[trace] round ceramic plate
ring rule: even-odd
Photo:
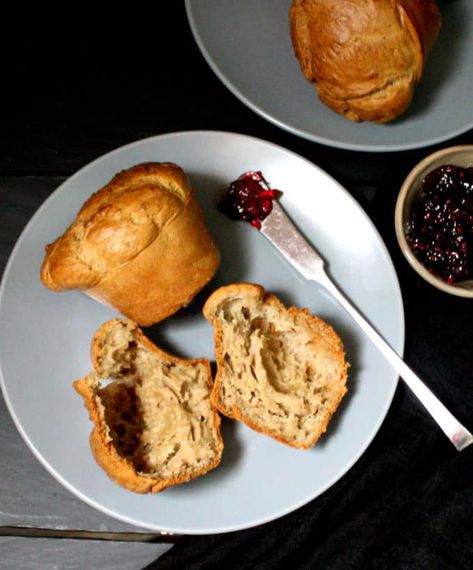
[[[465,0],[439,2],[443,23],[439,37],[425,67],[421,82],[417,85],[413,102],[405,114],[390,124],[353,123],[334,113],[318,100],[314,86],[305,80],[294,54],[289,33],[289,12],[290,0],[239,0],[234,2],[217,0],[185,0],[190,25],[197,43],[207,62],[219,78],[243,103],[269,121],[290,132],[313,141],[335,147],[363,151],[397,151],[422,147],[438,143],[460,134],[473,127],[471,96],[473,89],[473,1]]]
[[[5,399],[16,426],[36,457],[64,486],[92,506],[120,520],[150,529],[192,534],[225,532],[258,525],[290,512],[318,496],[342,476],[362,454],[378,430],[388,410],[398,380],[395,373],[329,294],[293,271],[257,230],[242,222],[233,222],[218,212],[216,205],[231,181],[247,170],[260,169],[273,187],[283,190],[282,203],[301,229],[327,259],[330,272],[342,288],[398,351],[402,351],[404,330],[403,307],[397,278],[389,255],[372,223],[352,197],[334,180],[311,163],[288,150],[254,138],[232,133],[195,131],[170,134],[136,142],[112,152],[86,166],[57,189],[31,219],[13,251],[4,276],[0,294],[0,328],[6,332],[0,345],[1,380]],[[231,420],[222,422],[225,449],[221,466],[202,478],[155,495],[140,496],[115,485],[95,463],[87,440],[92,427],[81,398],[73,391],[72,382],[90,371],[89,346],[96,327],[117,314],[77,291],[58,293],[47,290],[38,279],[45,245],[55,239],[71,223],[82,203],[118,171],[144,161],[175,161],[189,174],[206,219],[222,253],[222,265],[213,281],[186,310],[144,332],[158,344],[182,357],[214,357],[212,328],[200,312],[207,294],[222,284],[243,281],[257,282],[288,304],[307,307],[333,325],[344,340],[350,364],[349,391],[325,435],[315,447],[307,451],[292,449]]]

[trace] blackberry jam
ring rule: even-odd
[[[430,272],[450,284],[473,277],[473,167],[463,168],[452,165],[444,165],[432,171],[424,178],[422,188],[418,198],[412,205],[409,219],[406,224],[406,238],[416,257]]]
[[[278,190],[271,189],[260,171],[254,172],[247,172],[231,183],[223,199],[218,206],[219,210],[233,220],[240,220],[247,221],[257,229],[261,229],[261,222],[271,213],[273,206],[272,202],[280,196],[281,192]]]

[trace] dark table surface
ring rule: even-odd
[[[235,98],[211,71],[194,42],[182,2],[169,2],[152,16],[140,11],[119,14],[114,23],[94,20],[45,24],[6,39],[3,53],[16,55],[3,59],[0,146],[1,207],[0,218],[0,265],[2,272],[13,246],[32,213],[63,179],[99,156],[119,146],[149,136],[184,130],[218,130],[244,133],[277,143],[311,160],[336,178],[356,199],[372,219],[392,256],[403,294],[406,327],[405,360],[427,380],[430,387],[469,428],[473,429],[472,320],[471,301],[444,294],[422,281],[407,264],[397,246],[393,224],[394,207],[399,186],[413,165],[435,149],[456,144],[473,144],[473,131],[436,146],[397,153],[364,153],[334,149],[301,139],[265,121]],[[317,499],[285,517],[257,528],[221,535],[179,537],[173,547],[151,564],[153,568],[341,568],[471,568],[473,545],[473,492],[472,488],[473,446],[458,454],[407,389],[401,382],[385,421],[370,446],[351,470]],[[39,182],[28,192],[20,192],[33,179]]]

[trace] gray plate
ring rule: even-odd
[[[284,515],[313,499],[340,478],[366,449],[385,417],[397,383],[396,374],[329,295],[294,272],[260,234],[248,224],[232,222],[218,212],[215,205],[230,182],[247,170],[261,169],[271,184],[284,192],[282,204],[328,261],[332,276],[399,352],[403,349],[404,319],[400,290],[390,257],[372,223],[351,196],[335,181],[310,162],[278,146],[246,136],[220,132],[191,132],[171,134],[140,141],[119,149],[86,166],[57,189],[32,218],[15,247],[8,264],[0,292],[0,325],[2,332],[0,347],[1,382],[5,399],[16,426],[33,453],[60,482],[87,503],[120,520],[151,529],[193,534],[225,532],[254,526]],[[144,332],[165,348],[185,357],[214,357],[212,329],[201,314],[202,301],[218,285],[241,281],[256,281],[280,296],[284,303],[307,307],[331,323],[343,338],[351,364],[348,393],[325,436],[311,451],[295,450],[247,428],[239,422],[223,421],[225,449],[221,466],[204,477],[154,496],[139,496],[114,484],[93,461],[88,442],[91,425],[81,399],[74,391],[70,383],[90,371],[89,345],[96,327],[117,314],[78,292],[54,293],[43,287],[38,277],[45,244],[54,240],[69,224],[84,201],[117,172],[141,161],[176,161],[188,172],[207,220],[222,252],[222,266],[213,282],[188,309]]]
[[[417,148],[439,143],[473,128],[473,109],[471,103],[473,88],[473,2],[469,0],[439,1],[443,22],[441,32],[428,61],[422,78],[416,89],[413,103],[405,114],[390,124],[353,123],[334,113],[318,100],[313,86],[305,80],[294,55],[289,33],[288,17],[290,0],[186,0],[187,15],[196,41],[209,65],[224,84],[246,105],[269,121],[286,130],[307,139],[334,147],[363,151],[397,151]]]

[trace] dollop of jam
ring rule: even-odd
[[[449,164],[435,169],[425,177],[419,197],[412,206],[409,219],[406,224],[406,238],[415,255],[424,266],[432,273],[446,282],[451,284],[473,277],[473,167],[463,168]]]
[[[219,210],[233,220],[241,220],[246,221],[256,228],[260,230],[262,221],[271,213],[273,206],[273,200],[278,198],[283,192],[271,188],[260,171],[251,172],[251,171],[243,174],[237,179],[231,183],[223,199],[218,206]]]

